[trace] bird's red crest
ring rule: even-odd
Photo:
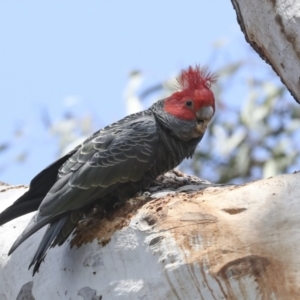
[[[187,70],[182,70],[180,74],[177,79],[179,86],[180,90],[195,90],[205,88],[210,88],[211,84],[215,83],[217,80],[217,76],[214,74],[209,72],[207,68],[206,67],[202,68],[201,67],[196,65],[194,69],[190,66]]]
[[[180,74],[177,78],[178,86],[177,85],[178,91],[169,96],[164,102],[164,110],[170,114],[180,119],[185,120],[196,120],[196,112],[204,106],[211,106],[215,111],[215,101],[213,93],[210,89],[212,83],[216,82],[217,78],[215,74],[209,72],[206,68],[200,68],[197,64],[194,68],[190,66],[187,70],[182,70]],[[193,103],[192,107],[188,107],[186,104],[188,100],[191,100]]]

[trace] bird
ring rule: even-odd
[[[195,151],[215,113],[215,96],[210,86],[217,81],[217,76],[206,69],[197,65],[182,70],[177,78],[176,91],[169,96],[156,102],[146,110],[132,114],[96,132],[71,151],[44,169],[31,180],[28,190],[9,207],[0,214],[0,226],[25,214],[36,211],[30,222],[12,246],[8,254],[11,255],[21,244],[38,230],[47,225],[46,230],[29,265],[29,269],[33,266],[33,277],[38,271],[50,248],[62,245],[69,237],[90,208],[96,205],[104,210],[124,202],[134,196],[137,192],[145,191],[156,178],[179,165],[186,158],[191,158]]]

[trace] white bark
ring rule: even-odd
[[[101,237],[111,229],[111,236],[105,236],[105,240],[110,240],[105,246],[101,246],[97,238],[78,248],[74,246],[71,250],[68,242],[60,247],[51,248],[37,273],[33,278],[28,266],[44,231],[43,228],[27,240],[8,258],[7,253],[13,242],[25,227],[32,214],[23,216],[0,227],[0,299],[73,299],[110,299],[185,299],[213,299],[300,299],[300,275],[299,271],[300,257],[300,172],[258,181],[239,186],[217,186],[193,183],[180,188],[181,193],[168,195],[161,192],[152,196],[157,198],[143,205],[139,210],[120,215],[111,221],[104,220],[99,227],[92,227],[92,235]],[[9,205],[27,189],[20,187],[2,187],[0,194],[0,212]],[[142,200],[131,201],[132,206]]]
[[[257,52],[263,58],[270,64],[297,101],[300,103],[300,12],[300,1],[290,0],[231,0],[236,11],[238,20],[246,39]]]

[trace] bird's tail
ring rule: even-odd
[[[81,218],[82,218],[83,213],[79,211],[73,211],[67,215],[63,216],[49,225],[47,230],[44,235],[32,260],[29,266],[29,270],[34,264],[33,272],[33,276],[39,269],[40,265],[44,259],[50,247],[54,247],[57,245],[62,245],[67,239],[71,234]]]

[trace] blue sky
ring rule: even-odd
[[[128,73],[133,69],[142,70],[146,77],[146,84],[155,83],[167,78],[182,68],[195,63],[211,63],[211,68],[215,69],[227,60],[243,56],[249,48],[241,33],[230,1],[208,0],[146,0],[58,1],[2,1],[0,3],[0,35],[1,39],[0,56],[0,120],[0,144],[10,140],[16,130],[21,129],[25,136],[14,140],[12,148],[0,153],[0,180],[12,184],[27,184],[35,174],[54,160],[57,154],[57,142],[46,134],[40,117],[42,109],[47,109],[53,121],[59,120],[66,108],[66,98],[74,97],[80,101],[75,109],[79,115],[92,110],[99,128],[125,116],[125,105],[122,95],[128,79]],[[228,51],[222,61],[211,61],[212,45],[218,40],[226,41]],[[11,163],[21,147],[29,153],[28,159],[22,164]]]

